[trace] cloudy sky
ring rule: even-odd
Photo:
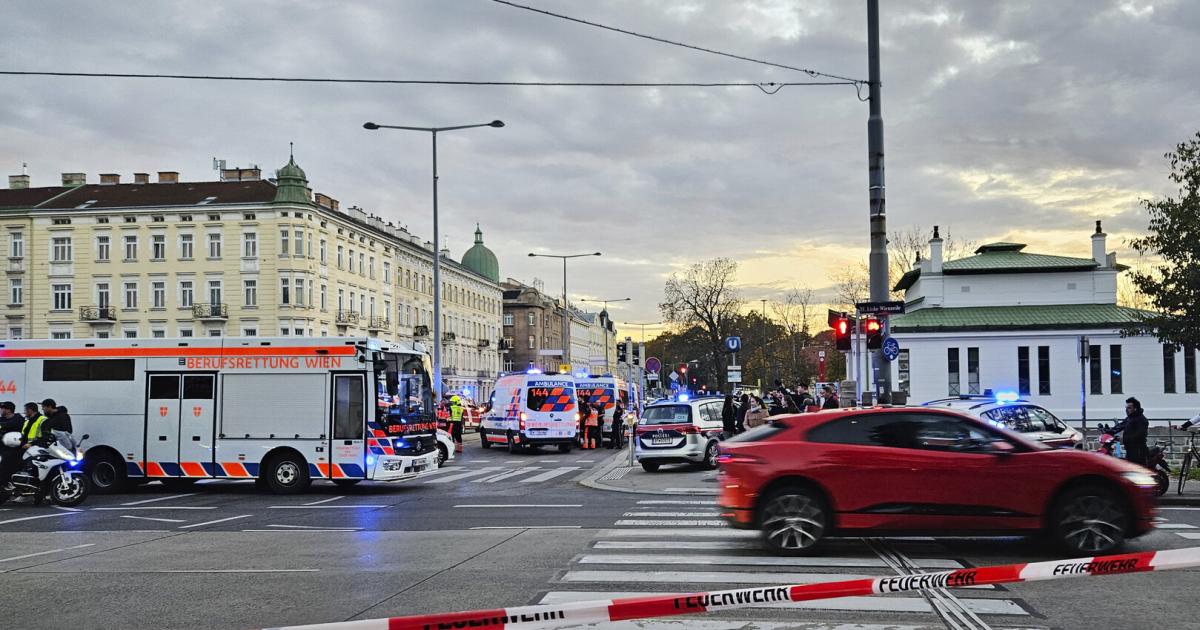
[[[695,260],[724,255],[740,261],[744,295],[754,301],[799,284],[826,291],[838,271],[865,259],[867,247],[866,106],[850,87],[789,87],[769,96],[754,88],[583,88],[394,86],[166,81],[0,76],[0,159],[9,174],[28,162],[34,185],[54,185],[64,170],[89,173],[180,170],[185,180],[213,179],[212,157],[274,169],[286,162],[289,140],[314,189],[425,234],[430,231],[429,138],[423,134],[364,132],[364,120],[403,125],[451,125],[503,119],[508,126],[447,134],[440,143],[442,228],[457,256],[468,247],[476,220],[499,257],[503,276],[544,279],[548,291],[559,291],[559,268],[553,261],[526,258],[527,252],[603,252],[605,256],[572,264],[571,298],[633,297],[632,303],[610,307],[616,320],[655,321],[665,275]],[[901,1],[882,2],[882,44],[889,226],[940,225],[971,241],[1017,240],[1043,252],[1088,256],[1092,221],[1104,218],[1112,249],[1144,227],[1137,198],[1171,193],[1162,154],[1200,128],[1200,2],[1151,0]],[[658,44],[481,0],[73,2],[46,1],[7,7],[0,29],[0,67],[16,70],[521,81],[748,82],[805,80],[804,74]],[[540,8],[693,44],[857,78],[866,78],[865,3],[842,0],[526,0]]]

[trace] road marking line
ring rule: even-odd
[[[82,509],[60,506],[53,506],[54,508],[62,511],[71,512],[79,512],[83,511]]]
[[[325,499],[304,504],[309,506],[322,504],[331,502],[339,500],[345,498],[344,496],[337,496],[331,498]]]
[[[578,469],[580,467],[572,466],[561,467],[526,478],[518,481],[521,483],[533,483],[546,481]]]
[[[1169,510],[1182,511],[1200,511],[1200,507],[1159,507],[1158,509],[1161,511]]]
[[[587,459],[578,459],[580,460],[575,460],[575,463],[594,463],[595,460]]]
[[[459,473],[423,482],[426,484],[436,484],[447,483],[479,475],[485,475],[494,471],[502,470],[504,467],[494,466],[486,467],[473,471]]]
[[[1158,529],[1196,529],[1196,526],[1194,525],[1182,523],[1159,523],[1154,526]]]
[[[25,559],[39,556],[52,554],[72,550],[95,546],[93,542],[92,544],[83,544],[69,547],[38,552],[17,556],[0,559],[0,563]]]
[[[363,504],[341,505],[306,505],[280,505],[268,506],[268,509],[343,509],[366,508],[385,508],[389,506],[381,504]]]
[[[1183,538],[1191,540],[1200,540],[1200,533],[1192,532],[1178,532],[1177,535]]]
[[[480,526],[468,528],[472,530],[496,530],[519,529],[581,529],[582,525],[531,525],[527,526]]]
[[[720,489],[712,488],[666,488],[665,492],[679,493],[688,494],[686,493],[697,494],[718,494]]]
[[[218,507],[203,507],[181,506],[148,506],[144,507],[104,507],[90,508],[94,511],[117,511],[140,510],[214,510]]]
[[[261,533],[265,532],[276,533],[314,533],[337,532],[342,532],[357,533],[361,530],[342,528],[329,528],[327,529],[242,529],[241,532],[257,532]]]
[[[285,524],[271,524],[266,527],[275,528],[300,529],[305,529],[328,530],[333,528],[326,526],[289,525]],[[359,530],[364,529],[361,527],[341,527],[335,528],[341,530]]]
[[[826,610],[835,610],[855,612],[884,612],[929,613],[934,611],[931,605],[924,597],[859,597],[851,596],[832,599],[798,602],[768,603],[749,607],[749,609],[770,608]],[[547,593],[541,600],[539,604],[562,604],[580,601],[602,600],[632,597],[645,597],[662,596],[661,592],[619,592],[555,591]],[[978,614],[1028,616],[1029,612],[1013,601],[1006,599],[978,598],[980,599],[960,599],[969,609]],[[743,626],[735,622],[726,622],[723,628]],[[889,624],[887,628],[897,628]]]
[[[246,515],[242,515],[224,518],[205,522],[182,526],[178,529],[184,529],[193,528],[216,524],[249,517],[253,515],[247,514]]]
[[[451,506],[454,508],[581,508],[583,504],[461,504]]]
[[[629,540],[627,541],[599,541],[595,543],[594,549],[601,550],[664,550],[679,549],[702,550],[751,550],[764,548],[761,543],[753,541],[673,541],[663,540],[655,541]]]
[[[480,479],[475,479],[471,481],[474,483],[494,483],[540,469],[538,466],[529,466],[520,468],[493,476]]]
[[[128,515],[121,515],[120,518],[152,521],[170,523],[182,523],[187,521],[181,519],[158,518],[154,517],[147,517]]]
[[[851,567],[881,568],[889,566],[882,560],[877,558],[824,556],[800,557],[716,555],[632,554],[594,554],[584,556],[579,560],[579,564],[652,565],[775,566],[837,568]],[[964,568],[961,563],[948,559],[926,559],[921,559],[922,568],[955,569]]]
[[[35,516],[23,517],[1,521],[0,520],[0,525],[32,520],[64,516],[78,513],[76,512],[59,512]]]
[[[760,538],[761,532],[749,530],[740,530],[718,527],[710,528],[676,529],[653,528],[609,529],[602,532],[603,537],[656,537],[672,539],[683,537],[709,537],[723,539],[734,539],[741,538],[745,539]]]
[[[717,505],[717,501],[699,500],[641,500],[636,503],[639,505],[706,505],[713,506]]]
[[[188,493],[190,494],[175,495],[171,495],[136,501],[124,503],[120,504],[123,506],[132,506],[168,500],[188,497],[197,495],[199,493]]]
[[[286,573],[309,572],[319,572],[319,569],[181,569],[177,570],[161,570],[135,571],[132,573]]]
[[[712,511],[710,512],[627,512],[622,515],[628,517],[689,517],[693,518],[700,517],[719,517],[721,512]]]
[[[615,526],[654,526],[658,527],[665,526],[703,527],[708,526],[715,527],[719,527],[725,524],[723,520],[631,520],[625,519],[614,522]]]

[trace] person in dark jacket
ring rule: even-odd
[[[14,403],[10,401],[2,401],[0,405],[0,437],[9,432],[20,432],[25,418],[15,413],[16,408]],[[12,473],[19,467],[23,454],[23,449],[19,447],[7,447],[0,445],[0,480],[7,482]]]
[[[58,406],[54,399],[48,398],[42,401],[42,413],[48,418],[42,428],[42,435],[52,435],[51,431],[61,431],[69,433],[73,432],[72,422],[70,416],[67,412],[67,408]]]
[[[732,437],[736,431],[736,411],[734,407],[733,398],[733,394],[726,394],[724,400],[722,411],[722,416],[723,430],[726,437]]]
[[[822,409],[835,409],[839,408],[839,402],[837,397],[830,386],[826,385],[822,389]]]
[[[623,424],[624,412],[624,408],[620,400],[617,400],[614,405],[609,448],[614,449],[619,449],[623,448],[623,440],[624,428]]]
[[[1126,417],[1112,428],[1113,433],[1121,433],[1127,461],[1141,465],[1146,465],[1149,453],[1147,444],[1148,422],[1140,402],[1135,397],[1131,397],[1126,400]]]
[[[808,411],[808,407],[813,406],[815,403],[813,398],[809,391],[807,383],[798,383],[796,392],[792,394],[792,398],[801,413]]]
[[[743,393],[740,398],[740,404],[737,409],[735,415],[735,433],[742,433],[745,429],[745,419],[750,406],[750,398],[748,394]]]

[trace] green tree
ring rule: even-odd
[[[710,388],[725,389],[725,364],[724,341],[733,331],[732,326],[738,315],[743,303],[734,284],[738,263],[728,258],[715,258],[690,265],[682,274],[673,273],[664,285],[664,301],[658,305],[666,321],[678,329],[697,328],[702,331],[707,347],[700,357],[690,357],[701,360],[707,374],[711,375]]]
[[[1131,327],[1125,332],[1136,333],[1152,332],[1161,342],[1177,347],[1200,347],[1200,311],[1196,308],[1200,301],[1200,131],[1194,137],[1177,145],[1174,151],[1164,154],[1170,165],[1169,179],[1179,186],[1178,196],[1140,202],[1150,216],[1148,235],[1131,240],[1130,245],[1140,254],[1153,256],[1157,261],[1149,271],[1133,270],[1132,275],[1134,286],[1147,299],[1152,310],[1142,318],[1142,327]]]

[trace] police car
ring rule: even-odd
[[[1010,393],[992,393],[988,390],[982,395],[963,395],[926,402],[923,406],[953,409],[976,416],[994,425],[1020,434],[1025,437],[1055,448],[1084,448],[1084,435],[1079,431],[1070,427],[1048,410]]]
[[[685,463],[701,465],[710,469],[715,468],[723,426],[721,415],[724,397],[692,397],[686,394],[681,394],[675,398],[662,400],[647,406],[637,424],[635,444],[636,458],[646,472],[656,472],[661,465]]]

